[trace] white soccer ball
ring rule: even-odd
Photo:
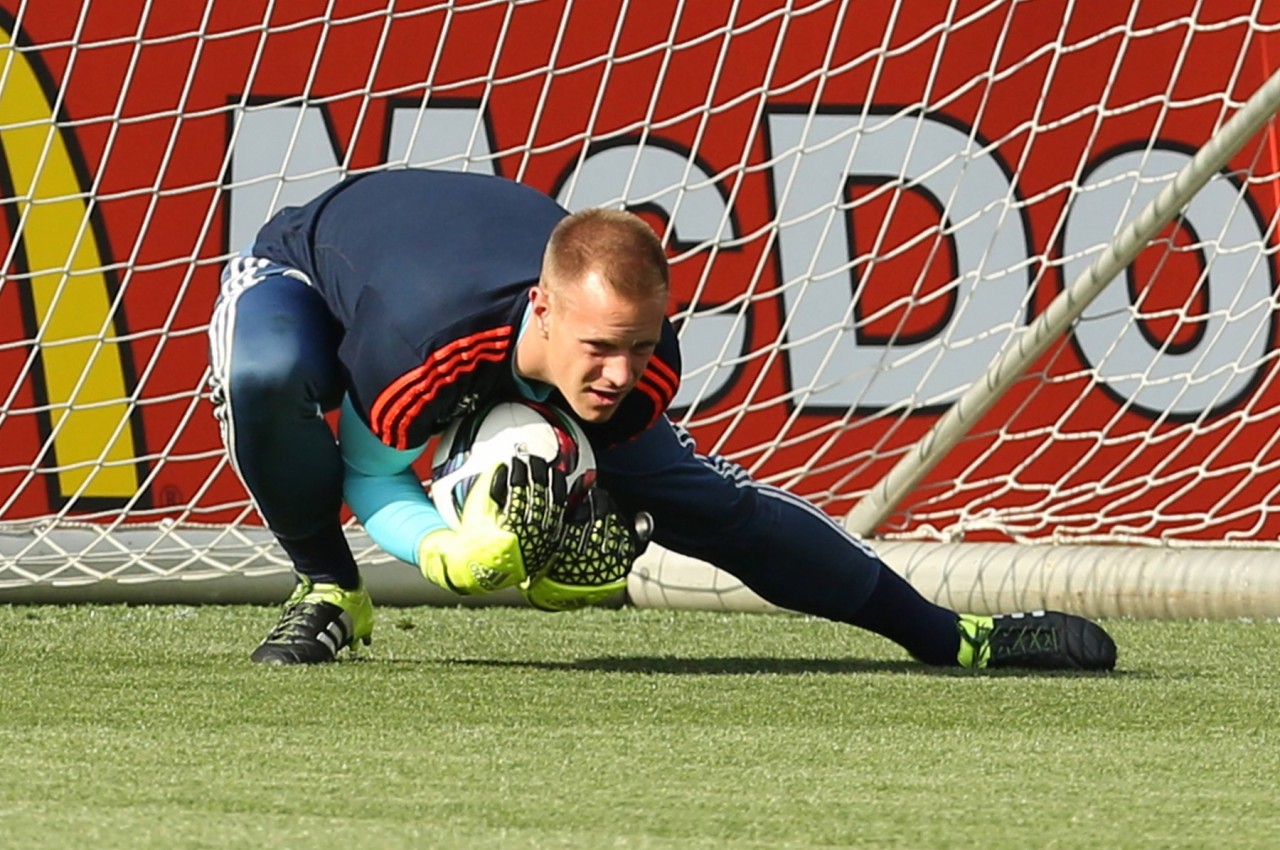
[[[572,505],[582,498],[595,479],[595,457],[585,433],[572,417],[552,405],[525,401],[496,403],[456,420],[441,436],[433,457],[429,496],[450,528],[458,529],[464,503],[478,477],[498,464],[509,462],[520,453],[541,457],[565,474],[568,485],[568,504]]]

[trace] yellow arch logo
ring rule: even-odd
[[[38,53],[17,50],[13,33],[0,22],[0,171],[11,196],[15,271],[27,281],[28,315],[34,319],[34,333],[41,369],[36,373],[44,385],[36,387],[36,397],[48,410],[44,423],[53,446],[41,465],[55,469],[54,499],[75,499],[78,506],[121,502],[138,492],[140,468],[132,426],[124,343],[108,339],[117,335],[110,283],[92,220],[93,212],[70,149],[37,69]]]

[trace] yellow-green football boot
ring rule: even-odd
[[[1102,627],[1082,617],[1054,611],[1036,611],[990,617],[961,614],[957,625],[960,639],[958,659],[961,666],[972,668],[992,668],[1011,667],[1050,670],[1112,670],[1116,663],[1116,643]]]
[[[298,585],[285,604],[279,621],[250,656],[253,662],[276,665],[321,663],[333,660],[342,649],[359,642],[366,645],[370,644],[374,617],[371,599],[363,583],[356,589],[345,589],[336,584],[316,583],[305,577],[299,577]]]

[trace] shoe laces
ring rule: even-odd
[[[313,581],[308,577],[300,574],[296,574],[296,582],[293,591],[283,605],[285,611],[293,607],[311,593],[314,586]]]
[[[1059,638],[1058,631],[1052,624],[1032,621],[1018,621],[1014,620],[998,624],[994,631],[1002,654],[1030,655],[1055,652],[1059,651]]]
[[[285,611],[278,622],[271,630],[264,641],[266,643],[279,642],[286,638],[297,636],[308,636],[315,631],[313,620],[319,612],[320,603],[301,600],[294,604]]]

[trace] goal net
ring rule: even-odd
[[[540,188],[570,208],[624,205],[648,218],[668,244],[686,370],[673,414],[711,451],[843,518],[882,483],[989,369],[1224,127],[1280,63],[1278,0],[1060,0],[912,3],[901,0],[627,0],[317,1],[0,0],[0,599],[278,597],[289,570],[223,455],[207,395],[205,332],[222,265],[276,209],[302,202],[352,172],[411,166],[500,174]],[[1049,572],[1071,602],[1082,580],[1116,604],[1103,613],[1133,613],[1122,601],[1184,580],[1187,553],[1228,553],[1200,570],[1228,592],[1280,576],[1280,387],[1276,387],[1276,216],[1280,201],[1280,145],[1269,122],[1210,173],[1188,203],[992,401],[932,466],[858,532],[876,537],[888,560],[940,596],[978,585],[1018,588],[1018,602],[1043,600]],[[644,604],[755,604],[728,577],[657,551],[638,568],[633,593]],[[375,549],[354,523],[349,533],[373,583],[405,580],[400,600],[430,599],[433,589]],[[1096,566],[1107,555],[1130,565],[1105,577]],[[985,592],[963,598],[973,608],[1005,602]],[[916,568],[926,546],[942,560]]]

